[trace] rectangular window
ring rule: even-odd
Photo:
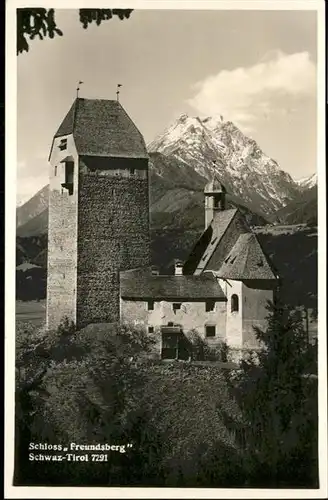
[[[59,149],[62,151],[67,149],[67,138],[63,139],[60,140]]]
[[[54,173],[55,176],[57,176],[57,166],[55,166]]]
[[[153,326],[149,326],[148,329],[148,333],[154,333],[154,327]]]
[[[148,300],[148,310],[151,311],[149,310],[154,310],[154,301],[150,300],[149,302]]]
[[[135,175],[135,170],[136,169],[132,168],[130,170],[131,175]]]
[[[176,333],[162,333],[162,359],[178,359],[179,339],[179,335]]]
[[[173,303],[172,308],[173,306],[173,311],[180,310],[181,308],[181,303]]]
[[[206,312],[210,312],[215,310],[215,301],[213,300],[207,300],[206,303],[205,307],[206,311]]]
[[[206,325],[205,327],[205,331],[206,337],[215,337],[216,333],[216,329],[215,325]]]

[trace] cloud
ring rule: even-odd
[[[235,122],[247,128],[251,129],[254,122],[276,111],[280,111],[286,104],[286,99],[302,99],[316,96],[316,66],[311,60],[308,52],[288,54],[275,50],[267,53],[258,64],[248,67],[241,67],[231,70],[222,70],[218,74],[209,76],[194,85],[195,95],[187,102],[202,115],[209,115],[222,114],[224,118]]]

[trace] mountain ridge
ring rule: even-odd
[[[225,121],[221,115],[219,119],[211,117],[203,118],[193,117],[183,114],[160,135],[148,144],[148,149],[150,153],[158,152],[176,158],[193,167],[195,171],[208,180],[215,175],[222,181],[231,194],[240,198],[246,203],[250,203],[257,206],[260,212],[269,214],[281,208],[291,201],[299,191],[298,185],[287,172],[280,169],[278,163],[266,155],[254,140],[245,135],[230,121]]]

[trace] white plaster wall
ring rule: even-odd
[[[267,327],[267,317],[269,313],[267,307],[268,301],[273,301],[273,290],[267,289],[261,289],[259,284],[253,288],[250,287],[243,283],[243,346],[246,348],[258,348],[259,344],[254,329],[255,326],[264,331]]]
[[[205,306],[205,302],[181,302],[181,309],[173,311],[173,302],[161,301],[154,302],[154,309],[148,312],[148,303],[144,301],[131,301],[121,300],[121,316],[122,320],[131,324],[148,327],[151,326],[156,330],[170,322],[181,325],[184,331],[196,330],[201,337],[205,338],[205,328],[206,324],[216,325],[216,336],[207,338],[208,343],[213,345],[221,340],[225,340],[226,332],[226,302],[216,302],[214,311],[206,312]]]
[[[225,280],[219,279],[219,283],[223,290],[227,298],[226,328],[226,341],[229,346],[237,349],[242,347],[242,324],[243,326],[242,320],[243,316],[242,313],[243,309],[242,282],[234,280]],[[239,312],[231,312],[231,297],[233,294],[237,294],[239,298]]]

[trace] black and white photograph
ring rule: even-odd
[[[6,70],[8,94],[7,116],[6,203],[6,360],[7,366],[6,457],[8,498],[34,498],[51,490],[51,498],[62,498],[83,487],[83,498],[110,497],[114,492],[127,498],[167,498],[188,493],[194,498],[227,497],[244,498],[268,491],[271,498],[324,498],[327,493],[327,407],[325,287],[325,202],[324,1],[288,2],[121,2],[91,5],[39,2],[37,6],[8,1],[7,14],[14,28],[7,35],[11,68]]]

